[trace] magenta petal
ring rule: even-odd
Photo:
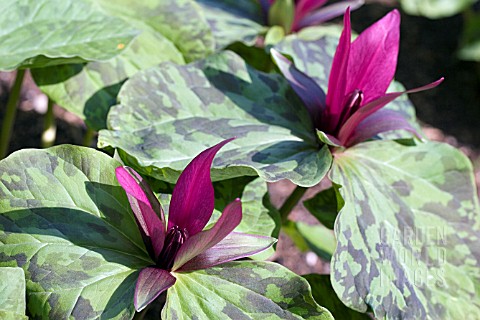
[[[235,138],[225,140],[210,148],[205,150],[195,157],[187,166],[180,176],[174,189],[170,205],[168,224],[169,229],[175,225],[187,230],[190,236],[196,234],[202,230],[209,220],[213,212],[214,206],[214,190],[212,184],[210,173],[210,169],[214,158],[219,149]]]
[[[142,235],[144,241],[151,256],[155,260],[161,252],[164,244],[166,228],[164,222],[164,215],[160,204],[148,185],[139,174],[129,167],[118,167],[115,172],[119,183],[125,191],[136,220]],[[153,254],[150,250],[153,249]]]
[[[270,51],[273,58],[278,67],[291,86],[305,104],[315,124],[325,108],[325,92],[318,86],[314,80],[296,68],[292,62],[276,50],[272,48]]]
[[[232,232],[225,238],[215,246],[209,249],[203,253],[195,257],[182,266],[178,271],[190,271],[204,269],[220,264],[242,258],[247,257],[260,252],[268,248],[276,242],[276,239],[270,237]]]
[[[335,18],[343,15],[347,8],[350,7],[350,10],[356,10],[364,4],[364,0],[352,0],[348,1],[343,1],[335,3],[319,9],[305,16],[295,24],[296,29],[293,31],[299,30],[306,27],[318,25],[324,22]]]
[[[227,205],[218,221],[216,223],[211,229],[202,231],[187,239],[178,252],[176,256],[172,270],[178,269],[187,262],[196,256],[204,252],[218,243],[237,227],[242,218],[242,208],[240,199],[236,199],[235,201]]]
[[[347,84],[346,92],[347,94],[356,89],[363,91],[364,95],[364,105],[380,96],[384,95],[394,76],[397,63],[397,59],[399,48],[400,26],[400,14],[397,10],[393,10],[371,26],[361,33],[351,46],[350,56],[348,65]]]
[[[326,103],[327,107],[322,118],[322,128],[328,132],[332,132],[337,126],[342,112],[344,99],[347,93],[346,91],[346,80],[350,49],[351,34],[350,15],[350,9],[348,8],[344,17],[344,27],[334,57],[329,77],[328,92],[327,91]]]
[[[169,288],[175,284],[176,278],[169,273],[168,271],[153,267],[146,267],[140,271],[140,273],[136,283],[134,298],[134,305],[137,312],[141,311],[149,304],[158,297],[161,293]]]
[[[345,142],[345,146],[349,147],[356,144],[371,138],[380,133],[395,130],[404,130],[412,133],[421,139],[420,134],[416,131],[402,114],[392,110],[379,110],[374,113],[359,123],[359,124],[352,133],[347,142]]]
[[[440,78],[440,79],[427,85],[417,88],[409,90],[403,92],[399,92],[389,93],[359,108],[344,124],[340,130],[338,138],[344,146],[349,139],[350,141],[350,137],[355,130],[359,123],[372,114],[383,107],[387,104],[403,94],[408,93],[413,93],[422,91],[430,89],[435,87],[439,85],[445,78]]]

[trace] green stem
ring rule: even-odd
[[[10,93],[7,104],[5,114],[2,125],[0,137],[0,159],[3,159],[7,154],[12,132],[16,113],[17,109],[17,105],[19,98],[22,84],[25,73],[25,70],[18,70],[16,76],[15,81]]]
[[[46,148],[50,147],[54,144],[56,137],[56,129],[57,129],[54,115],[53,110],[53,102],[50,98],[48,101],[48,106],[44,121],[44,129],[43,131],[41,141],[42,139],[42,148]]]
[[[306,192],[308,188],[303,187],[299,186],[295,186],[297,187],[294,190],[286,200],[283,204],[279,210],[278,210],[281,216],[282,225],[286,224],[288,221],[288,216],[292,210],[296,205],[305,193]]]
[[[92,143],[92,141],[94,137],[96,132],[92,129],[87,127],[87,130],[84,136],[83,142],[82,145],[88,147],[90,147]]]

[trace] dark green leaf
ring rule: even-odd
[[[311,287],[313,296],[317,303],[321,303],[326,308],[330,311],[335,319],[344,320],[371,320],[371,317],[365,314],[360,313],[348,308],[339,300],[334,291],[330,279],[330,275],[309,274],[303,276],[309,283]]]
[[[343,206],[344,202],[342,198],[337,193],[333,187],[322,191],[317,194],[312,198],[303,202],[304,206],[309,210],[311,214],[317,218],[322,224],[328,228],[333,230],[334,224],[338,213]]]

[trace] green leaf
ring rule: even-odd
[[[199,9],[192,0],[135,1],[131,0],[114,1],[100,0],[88,0],[94,3],[110,15],[122,18],[142,31],[141,35],[135,39],[124,53],[109,61],[101,63],[97,62],[81,65],[77,64],[58,67],[33,70],[32,74],[40,89],[58,104],[85,120],[88,126],[96,130],[106,128],[106,119],[109,108],[116,103],[118,91],[125,80],[139,71],[152,67],[166,61],[172,61],[180,64],[205,57],[213,51],[213,39],[206,21],[199,13]]]
[[[319,224],[315,225],[311,225],[298,221],[300,222],[295,222],[297,231],[303,238],[308,246],[308,248],[320,257],[327,261],[330,261],[336,247],[336,240],[333,232],[329,229],[324,226]]]
[[[283,27],[285,33],[290,33],[291,29],[294,20],[295,12],[295,4],[293,0],[276,0],[271,6],[268,13],[269,19],[269,24],[275,26],[275,25]]]
[[[305,280],[282,266],[271,262],[231,262],[209,269],[187,273],[175,273],[177,280],[174,286],[169,289],[167,295],[167,302],[162,313],[163,319],[270,319],[333,319],[328,310],[318,305],[312,298],[309,286]]]
[[[214,183],[215,193],[215,209],[222,212],[226,205],[232,202],[237,198],[241,198],[242,206],[242,221],[234,231],[265,236],[275,236],[274,233],[276,226],[275,220],[270,216],[270,212],[263,204],[263,198],[268,195],[267,184],[262,180],[258,178],[252,181],[252,177],[240,177],[221,181]],[[264,260],[271,256],[275,252],[271,246],[270,248],[254,256],[255,259]]]
[[[12,268],[8,267],[2,267],[0,270],[0,318],[3,319],[9,318],[14,319],[29,319],[25,315],[26,306],[25,291],[25,277],[23,269],[16,267]]]
[[[462,37],[461,42],[460,49],[458,53],[460,59],[467,60],[476,61],[480,61],[480,13],[471,11],[464,15],[464,24]]]
[[[344,205],[344,202],[340,195],[338,195],[333,186],[318,193],[312,198],[305,201],[303,203],[307,210],[319,221],[326,227],[333,230],[336,217],[338,213]]]
[[[187,66],[182,66],[166,63],[138,74],[125,84],[119,96],[120,104],[111,109],[109,116],[109,130],[101,130],[99,137],[99,147],[109,147],[118,148],[119,154],[125,163],[146,174],[165,181],[174,182],[189,160],[204,149],[230,137],[238,137],[217,154],[213,164],[212,177],[214,181],[245,175],[257,175],[270,182],[287,179],[300,186],[313,186],[323,178],[331,163],[331,155],[327,147],[319,144],[307,111],[302,107],[285,80],[281,76],[262,73],[248,67],[241,58],[230,52],[224,52]]]
[[[358,320],[369,320],[372,318],[365,314],[359,313],[347,307],[339,300],[334,291],[330,279],[330,275],[310,274],[302,276],[309,282],[312,289],[312,293],[315,300],[320,303],[331,312],[334,318],[339,320],[343,319]]]
[[[244,0],[240,1],[234,0],[196,0],[202,8],[203,13],[209,24],[214,37],[216,50],[221,50],[229,45],[239,41],[249,45],[254,45],[260,33],[266,31],[266,27],[264,27],[264,20],[262,16],[262,10],[257,0]]]
[[[10,71],[19,68],[36,68],[60,64],[99,60],[107,60],[120,53],[138,33],[133,27],[120,19],[106,15],[99,11],[83,0],[2,0],[0,4],[0,19],[2,27],[0,31],[0,70]]]
[[[89,318],[101,317],[119,319],[130,318],[133,314],[133,292],[137,276],[136,270],[151,264],[132,214],[124,191],[117,183],[114,172],[119,163],[100,152],[87,148],[68,146],[62,146],[41,150],[21,150],[0,161],[0,267],[20,267],[24,270],[27,283],[28,310],[32,317],[53,319],[73,317]]]
[[[401,8],[407,13],[411,15],[423,16],[427,17],[431,19],[436,19],[448,17],[455,15],[468,8],[468,7],[476,2],[476,0],[458,0],[454,1],[448,0],[400,0]]]
[[[333,287],[342,301],[353,309],[364,312],[370,307],[378,318],[399,319],[464,319],[480,317],[480,302],[478,289],[480,285],[480,253],[478,245],[480,238],[480,211],[470,162],[461,152],[445,144],[431,142],[414,146],[406,146],[390,141],[361,143],[335,155],[331,175],[332,182],[341,186],[339,192],[346,202],[337,219],[335,230],[338,241],[337,249],[332,260],[332,277]]]

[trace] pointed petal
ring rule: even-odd
[[[273,59],[280,70],[291,86],[305,104],[314,122],[316,122],[325,108],[325,99],[326,99],[324,91],[320,88],[314,80],[296,68],[292,62],[276,50],[272,48],[270,51]]]
[[[116,170],[116,176],[119,183],[125,191],[141,233],[150,255],[154,261],[161,252],[164,243],[166,228],[165,228],[163,211],[160,204],[148,185],[139,174],[129,167],[118,167]]]
[[[228,205],[224,210],[221,216],[215,225],[211,229],[203,231],[187,239],[178,252],[176,256],[172,270],[178,269],[187,262],[196,256],[204,252],[215,245],[223,239],[236,228],[241,221],[242,217],[242,208],[240,199],[237,199]]]
[[[233,232],[215,246],[192,259],[182,266],[178,271],[190,271],[204,269],[220,264],[242,258],[247,257],[260,252],[268,248],[276,242],[277,240],[273,238],[264,236],[254,235]]]
[[[392,110],[379,110],[363,120],[355,129],[349,139],[345,142],[345,146],[349,147],[371,138],[380,133],[395,130],[405,130],[411,132],[420,139],[422,138],[415,128],[407,121],[403,115]]]
[[[348,7],[344,17],[344,27],[334,57],[329,77],[328,92],[327,91],[326,103],[327,107],[322,117],[322,127],[328,132],[332,132],[337,126],[343,107],[343,101],[346,95],[347,70],[350,51],[351,32],[350,17],[350,10]]]
[[[403,92],[399,92],[389,93],[373,101],[368,104],[361,107],[347,120],[340,130],[338,138],[344,146],[349,139],[350,141],[350,137],[356,128],[363,120],[383,107],[387,104],[403,94],[408,93],[413,93],[431,89],[439,85],[444,79],[443,77],[438,80],[427,85],[417,88],[409,90]]]
[[[356,40],[352,43],[348,65],[347,83],[346,94],[356,89],[363,91],[364,95],[364,103],[366,104],[380,96],[384,95],[394,76],[396,68],[399,47],[400,25],[400,14],[397,10],[393,10],[360,34]]]
[[[295,6],[295,15],[294,24],[292,29],[295,28],[294,31],[297,30],[296,25],[299,21],[303,19],[305,16],[324,5],[327,1],[328,0],[298,0]]]
[[[175,225],[187,230],[190,236],[198,233],[204,228],[213,213],[214,205],[214,192],[210,175],[210,170],[212,162],[216,154],[221,147],[235,138],[231,138],[203,151],[190,162],[180,176],[174,189],[170,205],[168,225],[169,229]]]
[[[149,304],[158,297],[161,293],[169,288],[174,285],[176,278],[169,273],[168,271],[153,267],[146,267],[140,271],[140,273],[136,283],[134,298],[134,305],[137,312],[141,311]]]
[[[306,15],[294,25],[295,29],[292,31],[297,31],[301,29],[306,27],[318,25],[322,23],[343,15],[347,8],[350,7],[350,10],[356,10],[364,4],[364,0],[352,0],[348,1],[343,1],[335,3],[319,9],[315,11],[310,14]]]

